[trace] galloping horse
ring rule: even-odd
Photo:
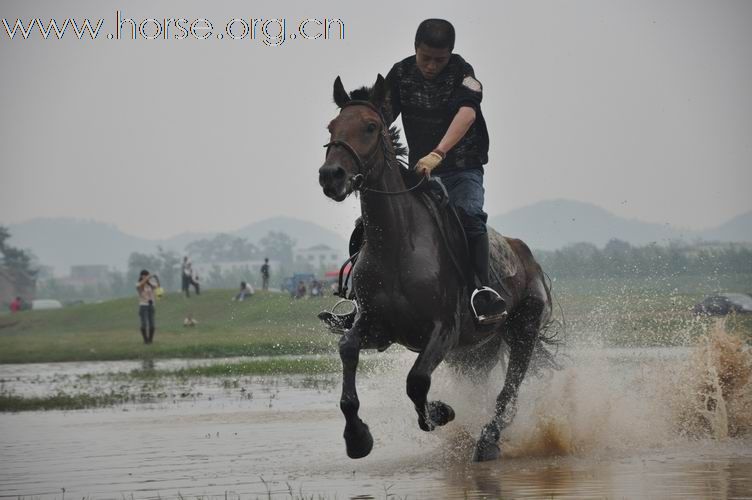
[[[342,335],[338,346],[343,366],[343,382],[340,406],[346,420],[344,435],[348,457],[361,459],[370,453],[374,443],[368,427],[358,416],[359,404],[355,381],[360,349],[384,349],[395,342],[419,354],[407,377],[407,394],[414,404],[420,429],[430,431],[455,419],[453,409],[445,402],[428,400],[432,373],[443,360],[487,375],[508,347],[509,357],[504,386],[497,398],[494,417],[483,428],[474,451],[474,461],[498,459],[500,431],[513,419],[518,390],[537,347],[542,348],[540,333],[551,317],[551,295],[543,273],[526,244],[517,239],[503,238],[490,228],[492,271],[499,277],[500,255],[506,255],[506,269],[513,269],[514,273],[502,273],[502,284],[509,313],[505,322],[489,328],[477,326],[470,310],[467,277],[462,274],[432,211],[405,182],[397,156],[398,149],[396,129],[390,130],[380,112],[388,88],[385,81],[380,74],[372,89],[358,91],[366,97],[354,99],[346,92],[339,77],[334,81],[334,100],[341,112],[329,125],[331,136],[324,164],[319,170],[319,182],[326,196],[339,202],[355,191],[360,191],[365,238],[353,271],[353,285],[360,306],[353,326]]]

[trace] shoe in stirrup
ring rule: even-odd
[[[342,299],[335,304],[330,311],[323,311],[318,314],[318,318],[327,325],[331,332],[341,335],[351,328],[354,322],[358,309],[357,301],[346,299]],[[342,305],[351,305],[352,309],[348,312],[337,312],[338,309],[343,309]]]
[[[481,325],[485,325],[497,323],[503,321],[507,316],[506,303],[502,297],[493,289],[487,286],[481,286],[472,293],[470,301],[472,310],[476,320]]]

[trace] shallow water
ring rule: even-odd
[[[705,374],[710,354],[688,349],[581,349],[571,352],[567,368],[550,376],[527,381],[521,389],[519,410],[513,425],[503,433],[503,459],[485,464],[471,464],[472,444],[488,416],[503,376],[499,367],[490,376],[499,382],[481,388],[457,380],[447,368],[437,370],[431,393],[454,406],[457,420],[429,435],[420,431],[404,388],[404,378],[415,355],[396,352],[387,371],[358,378],[362,417],[370,426],[376,442],[370,457],[354,461],[346,457],[341,436],[344,421],[338,409],[339,377],[241,377],[228,384],[216,379],[193,380],[188,397],[166,397],[153,402],[93,410],[33,412],[0,415],[0,496],[56,498],[155,498],[212,496],[234,498],[287,498],[299,496],[333,498],[752,498],[752,438],[743,415],[750,384],[727,390],[727,400],[717,400],[712,416],[701,415],[707,406],[694,410],[697,374]],[[0,377],[7,389],[36,392],[53,390],[56,380],[70,384],[76,374],[137,369],[139,364],[109,363],[0,367]],[[723,360],[728,365],[747,362],[748,351]],[[177,381],[165,381],[167,394],[184,390]],[[182,367],[179,361],[156,362],[156,369]]]

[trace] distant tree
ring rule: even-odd
[[[135,283],[137,278],[137,274],[133,279],[128,279],[132,276],[126,276],[123,272],[114,271],[110,273],[110,284],[109,297],[125,297],[131,295],[135,290]]]
[[[209,275],[206,281],[208,287],[222,287],[224,284],[224,277],[220,266],[215,264],[209,272]]]
[[[634,267],[631,257],[632,249],[631,245],[625,241],[617,239],[611,239],[605,246],[603,251],[607,266],[616,274],[623,275],[633,273]]]
[[[176,252],[166,250],[159,246],[156,255],[145,254],[134,252],[130,254],[128,262],[128,276],[125,280],[137,280],[139,274],[142,269],[146,269],[158,276],[161,284],[164,288],[173,290],[177,288],[181,260]]]
[[[173,251],[168,251],[159,246],[158,249],[159,271],[158,275],[162,286],[167,289],[178,289],[178,277],[180,272],[181,260],[177,253]]]
[[[296,241],[291,238],[284,232],[280,232],[270,231],[267,235],[261,239],[259,243],[262,249],[262,253],[266,256],[272,256],[283,265],[290,266],[293,261],[293,251]]]
[[[128,275],[126,279],[134,282],[135,284],[138,279],[140,271],[144,269],[158,273],[160,269],[160,262],[158,256],[140,253],[136,252],[132,252],[129,257],[128,262]]]
[[[220,234],[211,239],[203,239],[194,241],[185,246],[185,251],[199,261],[204,262],[243,261],[253,259],[259,257],[259,250],[257,246],[249,242],[245,239],[225,234]]]
[[[11,235],[8,229],[4,226],[0,226],[0,257],[2,257],[2,264],[10,271],[21,275],[28,279],[33,280],[35,279],[38,271],[31,265],[35,259],[31,252],[10,246],[7,242]]]

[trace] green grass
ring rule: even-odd
[[[181,294],[170,294],[156,303],[156,333],[153,345],[144,345],[140,336],[136,297],[48,311],[26,311],[12,315],[0,316],[0,363],[58,362],[65,361],[140,359],[151,358],[197,358],[334,352],[337,338],[322,326],[316,316],[319,311],[332,305],[337,298],[291,300],[287,294],[259,293],[244,302],[231,302],[234,290],[210,290],[186,300]],[[194,328],[185,328],[182,322],[189,312],[200,323]]]
[[[113,376],[131,380],[135,378],[140,379],[162,379],[166,377],[186,378],[199,377],[234,377],[256,375],[290,375],[301,374],[308,375],[327,374],[339,372],[342,368],[340,360],[334,357],[320,358],[293,358],[286,357],[280,358],[253,359],[248,361],[216,364],[171,370],[134,370],[126,374],[118,374]],[[362,361],[359,368],[363,367]]]
[[[752,275],[716,276],[705,277],[683,276],[670,278],[621,278],[556,280],[553,284],[555,302],[560,305],[567,324],[567,336],[571,339],[596,340],[604,345],[633,347],[638,346],[666,346],[687,345],[697,337],[707,332],[717,319],[710,317],[699,317],[692,312],[692,307],[704,297],[718,291],[748,291],[752,286]],[[727,329],[752,340],[752,314],[727,317]],[[560,318],[558,305],[556,312]]]
[[[117,393],[113,393],[107,394],[78,394],[72,395],[63,393],[42,397],[23,397],[11,394],[0,394],[0,412],[14,412],[29,411],[52,410],[74,410],[79,409],[111,406],[128,402],[134,399],[131,395]]]
[[[320,353],[335,353],[338,337],[328,332],[315,316],[320,310],[331,307],[337,298],[332,297],[294,301],[287,294],[261,293],[241,303],[230,301],[235,290],[209,290],[187,300],[179,294],[170,294],[157,302],[157,330],[154,344],[145,346],[140,337],[136,297],[49,311],[28,311],[0,316],[0,363],[14,363],[175,358],[199,358]],[[690,311],[691,307],[704,296],[717,290],[748,291],[752,286],[752,275],[689,277],[648,279],[582,279],[558,280],[554,282],[555,298],[564,311],[569,339],[591,341],[604,345],[629,346],[686,345],[709,328],[714,319],[697,319]],[[730,329],[752,340],[752,316],[742,316],[728,320]],[[185,328],[182,321],[189,312],[200,323],[194,328]],[[285,366],[276,365],[275,369],[287,374]]]

